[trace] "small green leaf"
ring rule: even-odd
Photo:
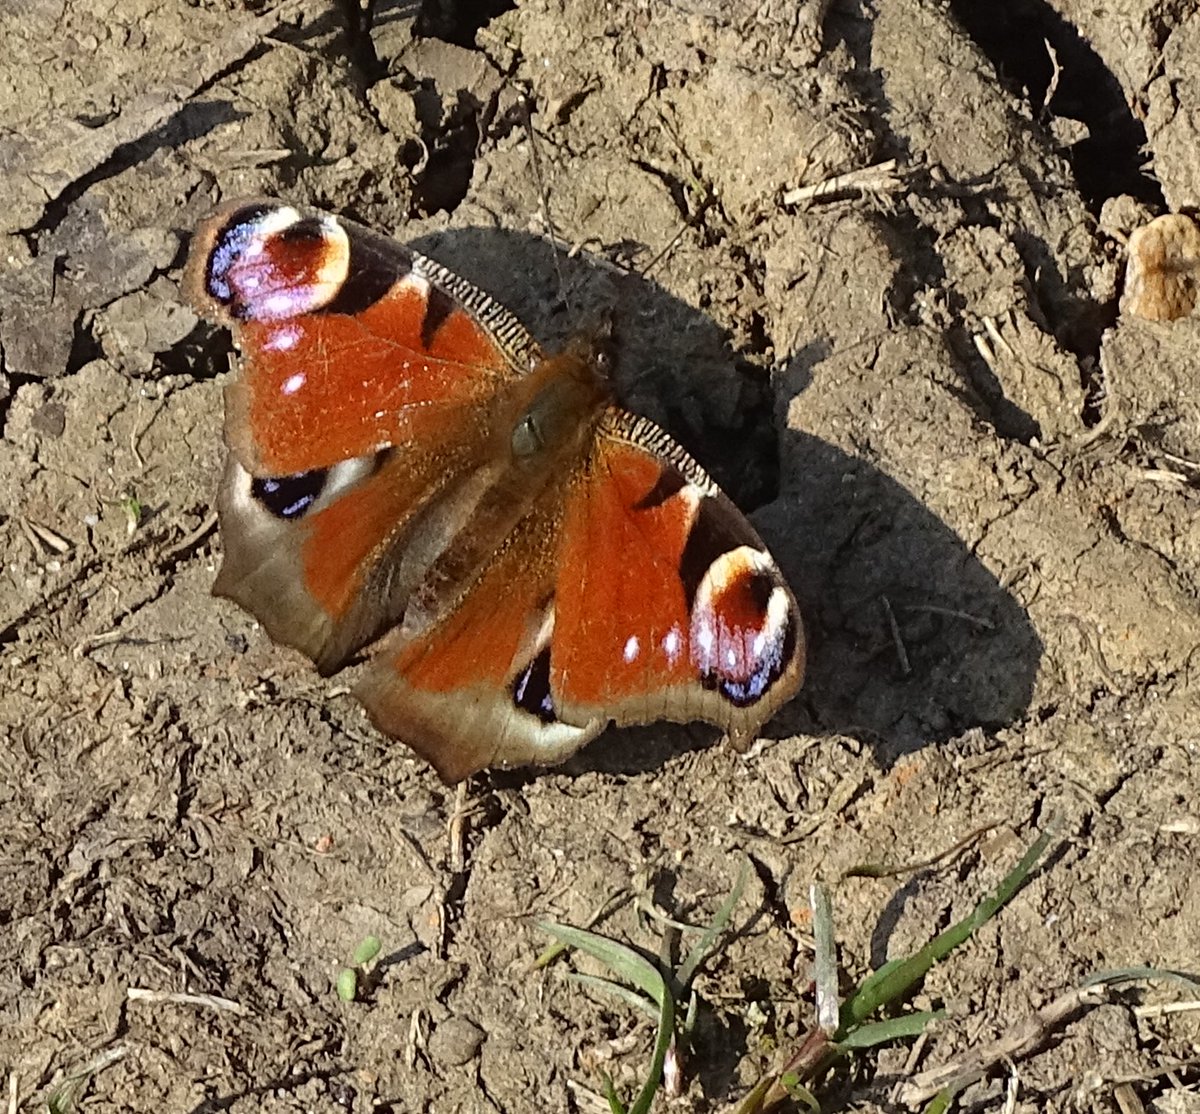
[[[345,967],[339,970],[336,983],[337,996],[343,1001],[350,1002],[356,1001],[358,986],[358,973],[355,968]]]
[[[954,1092],[948,1088],[939,1092],[924,1109],[922,1114],[945,1114],[949,1110],[954,1098]]]
[[[841,1050],[862,1049],[893,1041],[914,1038],[920,1035],[929,1023],[944,1016],[946,1011],[920,1011],[874,1023],[861,1025],[848,1034],[837,1046]]]
[[[126,517],[126,527],[127,533],[130,537],[135,533],[141,521],[143,512],[143,506],[136,496],[131,494],[120,500],[120,505]]]
[[[382,945],[378,937],[370,935],[363,939],[354,952],[352,958],[352,964],[358,968],[370,962],[380,953]]]

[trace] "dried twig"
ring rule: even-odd
[[[22,516],[17,518],[17,522],[39,558],[48,553],[62,555],[69,551],[73,543],[55,531],[33,520]]]
[[[448,826],[449,857],[452,873],[461,874],[466,866],[465,840],[467,820],[474,810],[467,807],[467,782],[463,781],[457,786],[454,807]]]
[[[920,861],[888,868],[877,868],[865,866],[853,866],[843,873],[842,878],[856,877],[887,878],[912,873],[927,869],[953,857],[984,835],[996,828],[998,824],[994,822],[980,826],[969,833],[946,850]]]
[[[897,160],[891,159],[877,164],[832,177],[812,185],[798,187],[785,193],[782,198],[783,204],[791,206],[807,201],[819,201],[836,199],[846,194],[895,192],[904,186],[904,180],[896,174]]]
[[[164,1002],[177,1004],[196,1005],[233,1013],[246,1017],[250,1011],[243,1005],[233,1000],[214,995],[177,992],[158,991],[146,988],[131,987],[127,989],[127,999],[131,1001]]]
[[[1188,1001],[1174,1002],[1134,1007],[1133,1012],[1136,1018],[1142,1019],[1158,1017],[1174,1013],[1191,1012],[1200,1010],[1200,1000],[1189,1000]]]
[[[124,636],[124,632],[119,626],[109,630],[86,636],[73,646],[71,652],[73,659],[81,660],[93,650],[121,641]]]
[[[901,610],[907,613],[929,613],[958,619],[973,625],[980,629],[990,631],[995,629],[995,624],[989,620],[964,611],[933,605],[906,605]]]
[[[1052,66],[1052,72],[1050,81],[1043,99],[1041,113],[1050,114],[1050,105],[1057,91],[1062,73],[1062,69],[1056,52],[1049,40],[1044,38],[1043,42]]]
[[[217,526],[218,518],[217,511],[211,511],[194,530],[161,551],[159,558],[159,563],[165,563],[180,554],[192,548]]]
[[[882,603],[889,629],[896,649],[896,653],[903,676],[908,676],[912,673],[910,660],[905,646],[890,602],[886,596],[881,596]]]
[[[1079,1011],[1106,1003],[1109,999],[1109,989],[1101,984],[1073,989],[1061,995],[998,1039],[980,1046],[948,1064],[917,1074],[901,1089],[900,1098],[905,1105],[914,1106],[928,1101],[947,1087],[956,1091],[980,1078],[998,1064],[1008,1060],[1018,1060],[1035,1052],[1051,1033],[1070,1020]]]
[[[652,271],[675,248],[692,225],[689,223],[685,223],[680,226],[672,237],[667,243],[646,265],[641,272],[642,279],[648,277]]]
[[[1117,1103],[1121,1114],[1145,1114],[1145,1108],[1129,1083],[1121,1083],[1114,1088],[1113,1096]]]
[[[1130,472],[1134,479],[1163,484],[1169,486],[1185,486],[1191,482],[1190,477],[1182,473],[1164,469],[1154,469],[1135,467],[1131,467]]]

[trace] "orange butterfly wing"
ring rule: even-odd
[[[231,327],[240,358],[235,378],[226,390],[226,440],[230,452],[219,501],[226,555],[215,589],[257,615],[274,639],[298,647],[328,673],[401,617],[436,553],[421,552],[452,541],[501,469],[496,442],[506,446],[520,401],[521,381],[541,353],[518,321],[463,280],[399,244],[327,214],[303,212],[267,199],[226,204],[203,223],[193,241],[183,283],[189,298],[206,317]]]
[[[568,756],[611,723],[711,721],[742,744],[798,689],[804,674],[804,638],[798,608],[781,574],[753,529],[693,460],[651,423],[613,408],[602,417],[589,453],[560,488],[532,509],[445,621],[414,637],[400,631],[387,640],[356,692],[382,731],[405,740],[452,782],[484,767],[555,763]]]

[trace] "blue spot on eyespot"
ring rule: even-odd
[[[550,686],[550,660],[549,647],[541,650],[516,679],[512,690],[514,702],[517,707],[535,716],[545,723],[557,722]]]
[[[256,230],[262,215],[260,211],[255,211],[238,223],[227,227],[222,231],[210,257],[207,285],[209,293],[218,300],[227,305],[234,300],[234,293],[228,279],[228,272],[237,259],[244,254],[257,234]]]
[[[256,478],[252,481],[251,490],[253,497],[275,515],[286,520],[296,519],[308,511],[319,497],[325,483],[327,472],[323,468],[289,476]]]

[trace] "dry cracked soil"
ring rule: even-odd
[[[625,1003],[531,964],[547,942],[538,921],[587,924],[656,954],[672,940],[660,917],[703,924],[746,877],[728,932],[695,982],[701,1004],[679,1087],[657,1110],[729,1111],[813,1024],[810,882],[829,887],[844,986],[968,914],[1040,831],[1057,824],[1055,850],[1008,907],[927,976],[915,1004],[946,1011],[924,1039],[866,1057],[821,1092],[826,1109],[915,1109],[914,1077],[1017,1030],[1099,970],[1141,967],[1200,974],[1200,316],[1152,322],[1118,311],[1129,231],[1156,214],[1200,208],[1200,12],[1191,0],[635,0],[631,3],[302,0],[5,0],[0,13],[0,891],[0,1097],[12,1112],[601,1111],[604,1073],[628,1096],[649,1065],[654,1028]],[[229,343],[181,302],[177,284],[190,230],[217,200],[262,193],[338,211],[398,235],[496,294],[551,345],[604,305],[620,322],[622,400],[668,427],[748,511],[797,590],[812,640],[808,684],[743,757],[697,726],[610,731],[562,769],[477,776],[461,797],[366,722],[342,675],[326,681],[210,590],[222,543],[211,527]],[[1097,996],[961,1092],[965,1111],[1200,1111],[1200,1017],[1194,983],[1143,977]],[[384,956],[352,1003],[337,997],[337,971],[369,934]],[[860,863],[925,866],[881,878],[846,873]]]

